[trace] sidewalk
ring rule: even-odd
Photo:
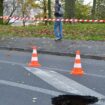
[[[53,39],[45,38],[1,38],[0,41],[0,49],[19,50],[17,51],[27,51],[31,52],[32,50],[31,46],[37,46],[38,48],[38,52],[41,53],[52,54],[56,55],[69,56],[75,56],[75,52],[76,50],[80,50],[81,52],[81,57],[88,58],[101,59],[105,60],[105,42],[101,41],[74,41],[70,40],[54,41]]]

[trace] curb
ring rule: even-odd
[[[66,56],[75,57],[75,54],[73,53],[65,53],[55,52],[47,51],[39,49],[38,50],[37,49],[38,53],[43,54],[55,55],[60,56]],[[11,51],[12,50],[17,51],[28,52],[32,52],[32,49],[28,48],[24,49],[26,48],[18,48],[14,47],[16,48],[10,47],[0,46],[0,49],[5,50],[10,50]],[[100,60],[105,60],[105,57],[100,56],[88,55],[81,54],[81,56],[80,54],[81,58],[91,59]]]

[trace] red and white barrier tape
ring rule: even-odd
[[[105,20],[95,20],[91,19],[93,20],[85,19],[86,20],[82,19],[66,19],[62,18],[62,19],[48,18],[37,18],[25,17],[26,18],[21,17],[17,17],[13,16],[14,17],[4,16],[0,16],[1,19],[5,19],[5,20],[9,19],[20,20],[25,20],[29,21],[27,20],[36,21],[52,21],[52,22],[56,21],[69,22],[85,22],[90,23],[88,22],[93,23],[105,23]]]

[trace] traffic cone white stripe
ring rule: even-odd
[[[37,48],[35,47],[33,47],[33,49],[31,61],[28,65],[30,67],[40,67],[41,66],[38,61],[38,59]]]
[[[33,51],[33,54],[37,54],[37,52],[35,48]]]
[[[80,59],[80,55],[76,55],[76,59]]]
[[[81,64],[74,64],[74,68],[81,68]]]
[[[36,57],[32,57],[32,59],[30,60],[34,61],[38,61],[38,58]]]
[[[83,75],[84,73],[84,72],[81,65],[80,52],[78,49],[76,52],[76,56],[74,64],[74,68],[72,69],[71,74],[78,75]]]

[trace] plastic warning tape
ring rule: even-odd
[[[86,20],[82,19],[69,19],[61,18],[63,19],[49,18],[36,18],[28,17],[22,18],[24,17],[19,17],[15,16],[17,17],[13,16],[12,17],[6,16],[0,16],[0,19],[6,19],[4,20],[11,19],[18,20],[23,21],[21,20],[32,21],[52,21],[52,22],[56,21],[69,22],[75,22],[73,23],[77,22],[88,23],[105,23],[105,20],[97,20],[91,19],[93,20],[85,19]]]

